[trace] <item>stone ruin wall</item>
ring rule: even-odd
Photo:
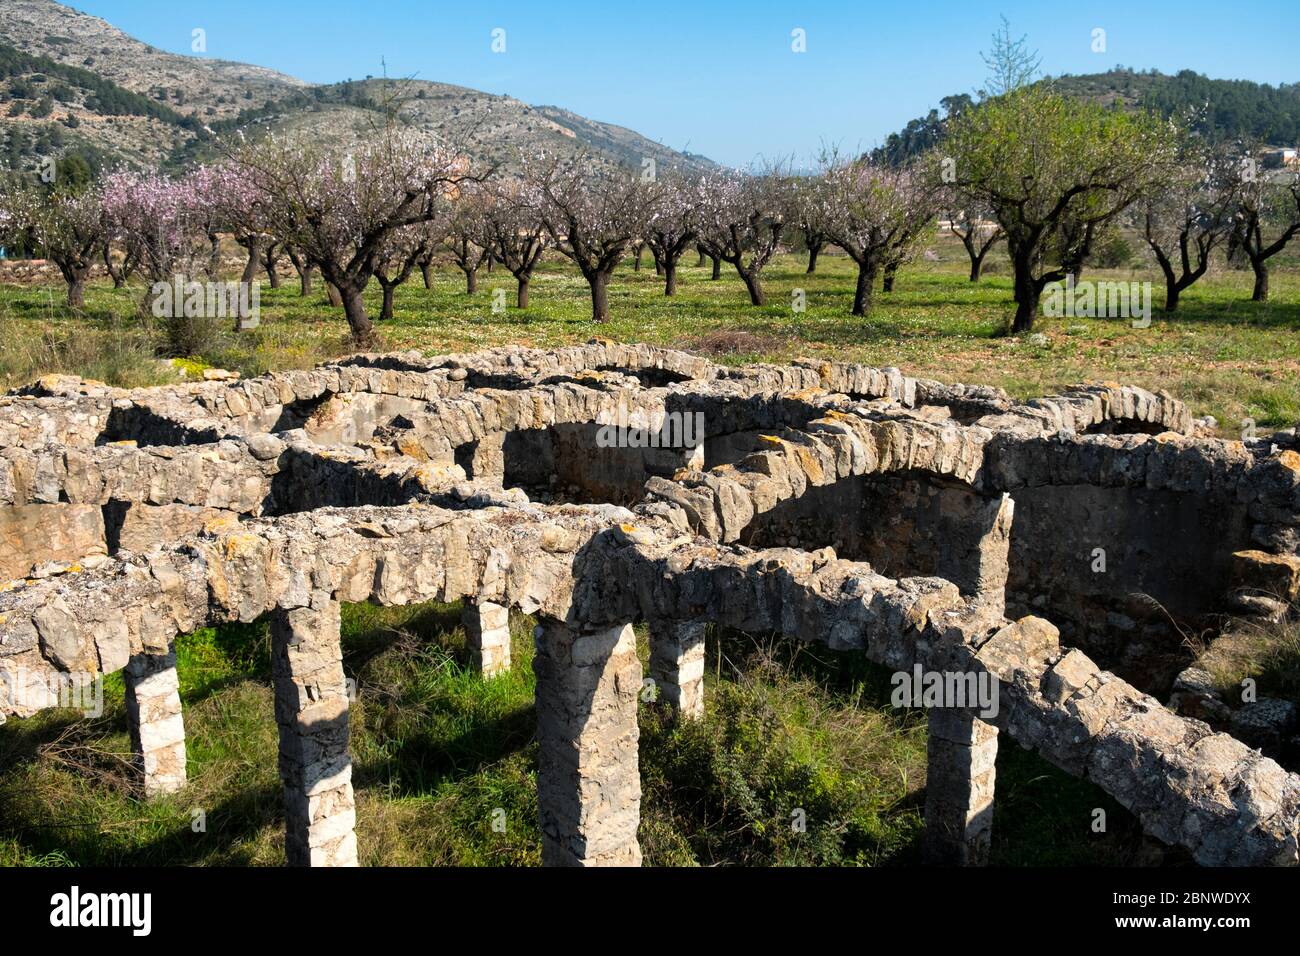
[[[142,793],[167,793],[185,786],[184,734],[172,641],[201,626],[270,615],[289,862],[339,866],[358,862],[337,605],[465,601],[470,651],[486,677],[509,667],[508,611],[537,615],[539,815],[546,864],[639,863],[636,705],[642,677],[629,625],[649,624],[651,676],[684,720],[703,712],[703,632],[707,623],[861,652],[888,668],[991,674],[1000,684],[1001,711],[988,722],[962,710],[930,713],[926,855],[937,862],[979,863],[987,856],[997,741],[1006,737],[1109,792],[1153,834],[1207,864],[1296,864],[1300,834],[1300,778],[1235,737],[1165,707],[1180,621],[1197,626],[1228,614],[1279,612],[1300,588],[1300,454],[1282,441],[1227,442],[1196,437],[1187,408],[1170,396],[1104,382],[1021,404],[998,389],[915,380],[896,370],[821,361],[725,368],[684,352],[602,342],[550,351],[509,348],[452,356],[360,355],[321,367],[251,379],[127,391],[55,376],[0,400],[0,717],[25,716],[49,705],[60,675],[123,671]],[[704,439],[693,448],[602,447],[598,429],[613,422],[657,429],[666,416],[701,415]],[[1091,571],[1095,548],[1105,549],[1106,573]]]

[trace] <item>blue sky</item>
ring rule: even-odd
[[[162,49],[188,54],[194,27],[206,30],[209,56],[261,64],[315,83],[374,75],[411,75],[569,109],[594,119],[630,127],[670,147],[698,152],[721,162],[742,166],[758,157],[809,156],[825,143],[851,150],[870,147],[951,92],[971,92],[986,76],[980,55],[1005,14],[1015,35],[1026,32],[1050,74],[1096,72],[1118,64],[1174,72],[1187,67],[1214,77],[1247,79],[1274,84],[1300,81],[1300,2],[1269,0],[1233,6],[1201,0],[1089,2],[1063,10],[1048,3],[902,2],[629,2],[440,3],[429,0],[206,0],[79,0],[77,6]],[[791,30],[805,30],[807,52],[791,52]],[[492,53],[492,30],[505,29],[506,51]],[[1105,29],[1106,52],[1092,51],[1094,28]]]

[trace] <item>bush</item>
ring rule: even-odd
[[[1132,261],[1134,254],[1133,248],[1125,238],[1119,232],[1110,232],[1104,235],[1088,257],[1088,263],[1094,267],[1109,269],[1124,267]]]
[[[162,319],[166,342],[167,355],[171,357],[184,357],[209,355],[222,349],[228,336],[231,320],[227,318],[189,317],[181,316]]]

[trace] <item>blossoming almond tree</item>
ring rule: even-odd
[[[804,186],[801,202],[808,209],[807,218],[833,243],[843,249],[858,266],[858,272],[852,314],[862,316],[869,314],[875,278],[882,269],[902,260],[910,246],[934,215],[933,192],[917,169],[895,169],[874,163],[866,158],[842,161],[832,156],[824,160],[824,169],[819,179]]]
[[[1242,176],[1231,239],[1234,246],[1244,252],[1254,272],[1253,301],[1267,301],[1269,294],[1269,274],[1268,261],[1284,249],[1291,239],[1300,234],[1300,173],[1287,170],[1254,170],[1248,160],[1244,169],[1251,171]]]
[[[430,224],[422,223],[403,227],[390,232],[381,244],[376,259],[374,275],[382,290],[381,320],[392,320],[394,313],[394,295],[397,288],[409,279],[418,263],[428,252],[434,240],[430,228]]]
[[[0,233],[15,237],[24,236],[41,249],[44,256],[55,263],[67,284],[67,305],[74,310],[84,307],[84,290],[86,279],[97,262],[107,231],[100,191],[93,186],[78,190],[62,187],[50,189],[21,181],[6,188],[0,195]]]
[[[485,197],[481,190],[472,188],[462,189],[456,200],[439,244],[450,253],[455,264],[465,276],[467,294],[477,293],[478,271],[487,261],[491,253],[490,245],[486,235],[484,212]]]
[[[747,175],[738,171],[729,170],[706,174],[699,183],[697,212],[700,244],[715,261],[715,277],[719,260],[732,264],[744,282],[753,305],[763,306],[766,300],[761,283],[762,271],[778,249],[783,231],[792,214],[788,185],[785,179],[772,172],[761,175]]]
[[[266,214],[267,231],[289,245],[320,269],[323,278],[338,291],[353,337],[363,342],[374,330],[362,297],[393,232],[433,220],[438,214],[440,200],[459,183],[472,178],[466,161],[453,150],[411,130],[383,130],[353,147],[329,146],[299,138],[283,139],[269,138],[236,148],[231,155],[255,187],[269,198]]]
[[[501,262],[517,280],[517,308],[528,308],[530,283],[534,271],[548,245],[549,235],[539,212],[540,200],[528,183],[498,181],[486,185],[479,193],[482,209],[484,237],[489,255]]]
[[[987,206],[964,196],[957,189],[945,184],[937,192],[943,220],[949,232],[961,241],[970,261],[969,281],[973,283],[980,281],[984,263],[988,253],[1004,236],[1001,226],[992,220],[992,212]]]
[[[194,197],[196,207],[205,217],[205,230],[212,239],[215,252],[217,234],[223,231],[230,232],[237,243],[246,250],[247,256],[240,281],[245,284],[252,284],[261,268],[267,266],[268,255],[280,240],[269,233],[268,216],[271,199],[241,167],[231,162],[225,162],[215,165],[198,167],[190,172],[185,180]]]
[[[184,277],[195,275],[208,267],[211,251],[205,226],[207,210],[201,208],[202,198],[195,193],[193,179],[173,179],[155,169],[146,171],[117,170],[107,175],[102,184],[103,209],[111,230],[128,246],[150,286],[143,307],[148,312],[159,284],[169,284],[176,275]]]
[[[650,209],[644,231],[646,244],[650,246],[656,262],[665,278],[665,296],[674,296],[677,290],[677,266],[682,255],[696,241],[699,198],[696,181],[678,174],[670,173],[658,180],[659,190]]]
[[[1158,191],[1154,191],[1141,203],[1135,219],[1166,280],[1165,311],[1176,311],[1181,293],[1204,275],[1208,269],[1213,250],[1228,240],[1234,223],[1233,217],[1238,197],[1238,182],[1234,160],[1224,151],[1186,137],[1180,147],[1178,161]]]
[[[541,220],[557,249],[575,263],[590,286],[593,322],[607,322],[609,317],[608,283],[624,252],[643,231],[656,193],[655,184],[643,179],[639,173],[625,168],[600,166],[588,156],[581,154],[570,158],[543,160],[532,165],[530,174]]]

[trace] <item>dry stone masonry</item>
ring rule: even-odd
[[[912,379],[896,369],[817,361],[729,368],[683,352],[600,341],[548,351],[512,347],[458,355],[359,355],[309,370],[128,392],[69,377],[47,377],[0,400],[0,717],[23,717],[63,703],[67,686],[122,669],[142,792],[151,796],[184,788],[185,754],[173,641],[199,627],[270,616],[288,863],[351,866],[358,863],[339,603],[463,602],[469,655],[486,678],[510,669],[510,611],[536,617],[539,826],[547,865],[639,864],[638,706],[657,697],[687,720],[704,714],[704,638],[710,625],[855,651],[892,670],[965,675],[997,683],[997,714],[942,708],[930,713],[925,855],[936,862],[980,864],[988,855],[997,741],[1018,744],[1108,792],[1152,834],[1210,866],[1300,863],[1300,778],[1229,731],[1236,723],[1164,706],[1195,698],[1179,684],[1181,627],[1216,628],[1231,615],[1277,615],[1300,591],[1300,453],[1292,434],[1236,443],[1198,436],[1186,406],[1168,395],[1104,382],[1021,403],[998,389]],[[644,681],[632,624],[649,629],[649,669]]]
[[[185,736],[175,651],[162,655],[139,654],[132,657],[123,669],[126,708],[141,789],[146,797],[175,792],[182,789],[187,782]]]

